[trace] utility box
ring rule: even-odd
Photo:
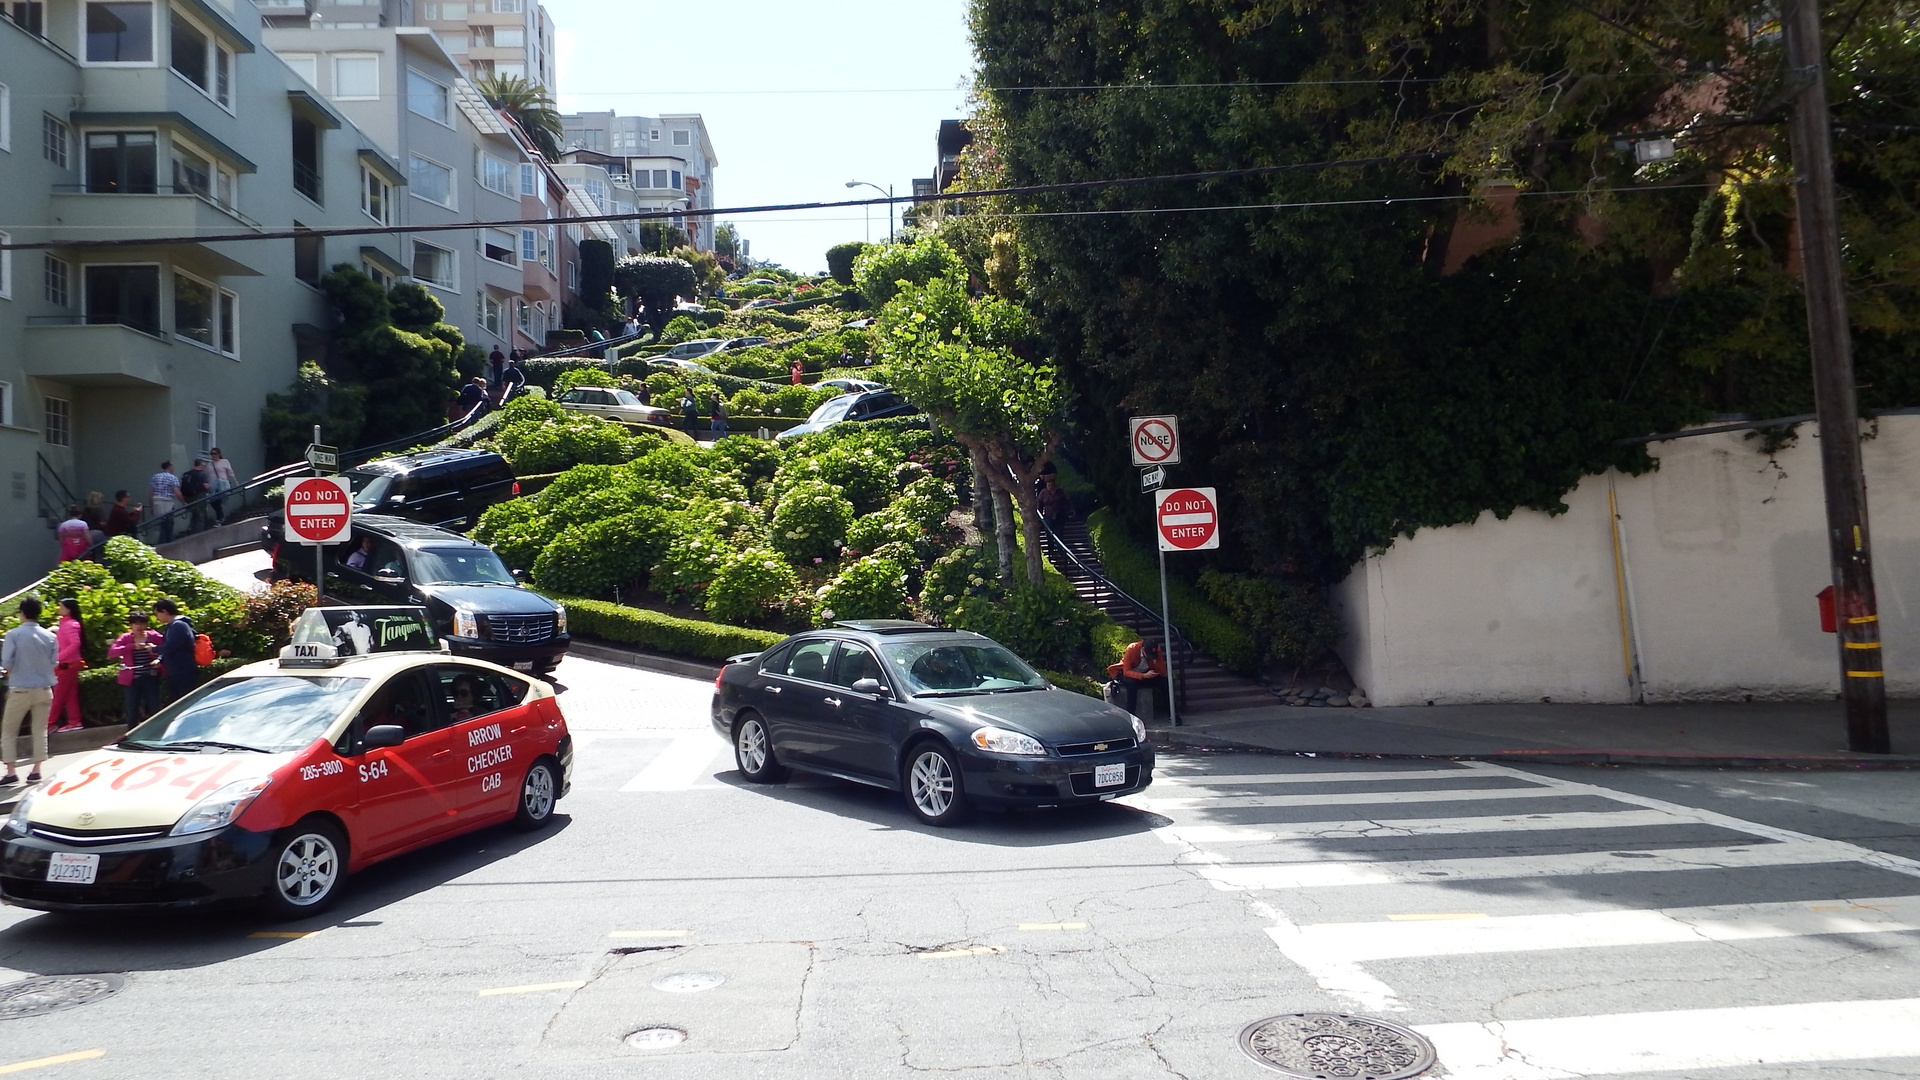
[[[1835,590],[1833,586],[1829,585],[1817,594],[1821,627],[1822,631],[1826,633],[1837,633],[1837,621],[1834,600]]]

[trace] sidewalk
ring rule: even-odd
[[[1833,702],[1704,703],[1660,705],[1518,704],[1348,709],[1316,709],[1278,705],[1194,715],[1178,728],[1155,727],[1155,741],[1180,747],[1257,750],[1327,756],[1441,758],[1541,764],[1621,764],[1737,768],[1920,768],[1920,702],[1891,702],[1888,716],[1894,755],[1848,753],[1842,704]]]

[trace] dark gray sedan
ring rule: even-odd
[[[1117,707],[1054,686],[1005,648],[983,636],[904,621],[845,622],[789,638],[761,653],[733,657],[717,678],[711,717],[717,732],[732,743],[740,772],[753,783],[778,783],[796,769],[901,791],[914,814],[933,825],[963,821],[972,807],[1055,806],[1103,801],[1150,785],[1155,758],[1141,721]]]

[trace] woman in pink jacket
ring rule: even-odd
[[[48,725],[50,731],[78,730],[82,725],[79,685],[80,672],[86,666],[82,658],[82,641],[83,627],[75,598],[62,598],[57,602],[58,624],[55,631],[56,649],[55,683]]]
[[[157,656],[163,635],[148,628],[149,619],[145,612],[136,610],[128,615],[129,631],[115,640],[108,650],[108,656],[121,662],[117,680],[124,689],[124,722],[130,729],[156,712],[159,706],[159,676],[157,672]]]

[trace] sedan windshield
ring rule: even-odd
[[[908,643],[883,645],[881,651],[912,696],[944,696],[1044,688],[1048,685],[1045,679],[1004,648],[994,643]]]
[[[324,735],[366,685],[368,679],[320,676],[264,676],[249,678],[224,678],[198,689],[131,731],[119,744],[134,749],[225,748],[279,753],[300,750]]]
[[[464,585],[515,584],[514,578],[495,553],[484,547],[421,550],[413,556],[414,583],[422,585]]]

